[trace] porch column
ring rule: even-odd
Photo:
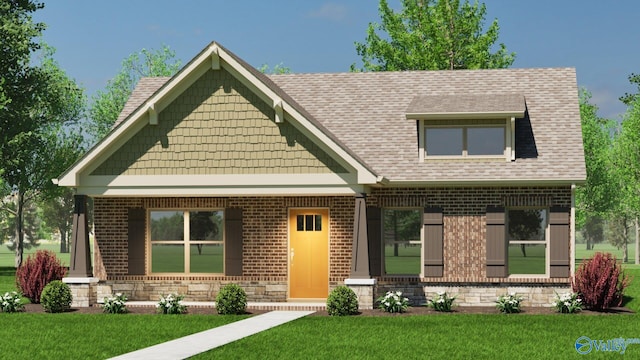
[[[70,288],[72,295],[71,307],[89,307],[96,303],[97,299],[96,286],[99,280],[93,277],[90,254],[87,212],[86,195],[75,195],[74,213],[72,235],[73,235],[70,258],[70,263],[69,272],[63,280]]]
[[[375,289],[376,279],[371,278],[369,263],[369,252],[367,230],[367,219],[366,198],[366,194],[358,194],[355,198],[355,205],[353,231],[352,260],[350,278],[345,279],[345,284],[355,292],[357,296],[360,309],[372,309],[374,304]]]
[[[367,231],[366,202],[366,194],[358,194],[355,198],[355,209],[352,253],[352,260],[350,278],[353,279],[370,279],[369,259],[369,255]]]
[[[69,277],[92,277],[93,275],[90,257],[89,237],[87,213],[87,204],[86,195],[74,195],[75,204],[74,209],[73,224],[72,235],[73,235],[70,259]]]

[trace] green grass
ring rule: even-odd
[[[46,250],[55,252],[57,257],[60,259],[63,265],[67,266],[69,265],[70,253],[59,253],[60,248],[60,244],[50,243],[43,243],[36,247],[29,249],[25,249],[23,255],[23,261],[27,259],[28,255],[32,254],[39,250]],[[4,245],[0,245],[0,267],[11,267],[15,266],[15,253],[7,248],[6,244],[2,244]]]
[[[194,359],[233,358],[251,359],[292,358],[334,359],[351,358],[388,358],[392,353],[394,358],[432,358],[508,358],[513,359],[582,357],[574,351],[574,341],[583,334],[594,339],[637,338],[638,315],[520,315],[440,314],[423,316],[368,317],[307,317],[199,355]],[[30,358],[47,359],[70,358],[107,358],[235,321],[245,317],[196,315],[176,316],[146,315],[65,314],[0,313],[0,323],[13,334],[22,336],[0,336],[0,358]],[[627,307],[640,312],[640,266],[626,265],[627,272],[636,278],[627,290]],[[14,290],[14,269],[10,267],[0,268],[0,292]],[[625,354],[631,357],[640,357],[640,345],[630,345]],[[608,354],[592,352],[589,357],[602,358]],[[28,334],[38,334],[37,342]]]
[[[454,359],[556,359],[577,358],[581,356],[573,349],[576,339],[584,335],[593,339],[632,338],[638,337],[636,316],[629,315],[609,316],[549,315],[512,315],[444,314],[442,315],[382,317],[306,317],[193,357],[193,359],[223,359],[227,358],[250,359],[360,359],[392,358],[397,359],[437,358]],[[631,357],[640,357],[640,345],[631,345],[625,354]],[[601,358],[610,355],[593,351],[589,357]]]
[[[592,257],[594,253],[599,252],[607,252],[613,254],[620,262],[623,258],[623,250],[615,247],[607,243],[595,244],[594,249],[592,250],[586,250],[586,245],[578,243],[577,242],[575,256],[576,254],[576,265],[580,264],[583,259],[587,259]],[[628,252],[629,264],[632,264],[634,262],[635,250],[635,244],[631,243],[633,244],[628,244]]]
[[[25,359],[104,359],[198,332],[246,318],[246,316],[193,315],[144,315],[128,314],[122,315],[65,313],[61,314],[43,314],[23,313],[5,314],[0,312],[0,322],[5,330],[4,336],[0,337],[0,358]]]

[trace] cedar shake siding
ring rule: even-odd
[[[346,173],[347,171],[289,122],[275,124],[274,111],[225,70],[215,71],[210,70],[192,85],[159,114],[157,126],[148,124],[93,171],[91,175],[198,175],[247,174]]]

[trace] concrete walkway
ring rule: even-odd
[[[112,358],[114,360],[127,360],[142,359],[167,360],[184,359],[243,338],[311,314],[314,311],[273,311],[201,332],[135,351]]]

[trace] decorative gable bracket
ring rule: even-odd
[[[278,98],[279,99],[275,99],[273,104],[273,108],[275,112],[275,122],[278,123],[283,123],[284,121],[284,113],[283,104],[282,100]]]

